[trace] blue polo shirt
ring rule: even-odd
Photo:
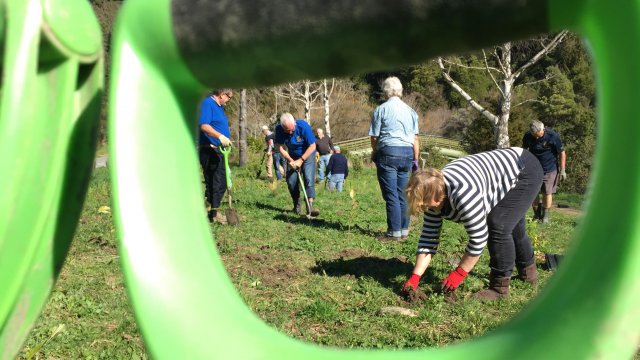
[[[208,124],[215,130],[229,138],[231,137],[229,126],[228,119],[224,111],[224,107],[217,104],[210,95],[201,102],[199,125]],[[206,134],[200,129],[199,145],[205,145],[212,144],[216,146],[220,146],[220,142],[219,139],[212,137]]]
[[[276,125],[275,130],[275,142],[278,144],[284,144],[287,148],[289,155],[295,160],[301,157],[311,144],[315,143],[316,139],[310,126],[305,120],[297,120],[293,134],[286,134],[280,124]]]
[[[558,156],[563,152],[563,146],[559,134],[549,128],[544,128],[544,135],[540,138],[536,140],[530,132],[525,133],[522,143],[522,147],[530,151],[540,162],[543,168],[544,173],[556,171],[558,166]]]

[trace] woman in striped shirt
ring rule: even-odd
[[[417,289],[419,281],[437,250],[443,219],[448,219],[463,224],[469,236],[469,242],[458,266],[442,283],[443,290],[454,291],[476,264],[485,246],[488,245],[490,256],[490,283],[488,289],[476,293],[476,298],[492,300],[508,295],[511,275],[515,264],[519,278],[532,284],[537,283],[537,273],[532,245],[525,229],[525,214],[541,186],[543,174],[540,162],[529,152],[521,148],[514,147],[495,150],[468,156],[449,163],[441,170],[430,168],[415,173],[410,180],[406,190],[411,214],[424,213],[424,223],[418,246],[416,262],[412,276],[404,283],[403,292]]]

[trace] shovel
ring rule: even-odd
[[[228,160],[228,156],[231,150],[231,147],[226,147],[220,146],[220,150],[223,155],[224,161],[226,180],[227,191],[228,197],[228,207],[225,211],[226,220],[229,225],[237,226],[239,223],[239,218],[236,210],[232,208],[232,200],[231,183],[230,170]]]
[[[308,213],[306,215],[308,219],[314,218],[320,215],[320,213],[318,210],[311,207],[311,204],[307,195],[306,190],[304,179],[300,169],[297,169],[296,171],[299,177],[299,185],[302,190],[307,206]]]
[[[267,154],[267,152],[265,151],[261,161],[259,169],[256,174],[256,179],[259,179],[261,174],[263,165]]]

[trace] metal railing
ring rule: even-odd
[[[443,137],[431,135],[419,135],[420,143],[421,147],[429,145],[433,146],[439,150],[443,156],[452,159],[467,155],[460,141]],[[347,151],[353,155],[365,155],[371,153],[371,148],[370,137],[364,137],[337,142],[334,144],[340,146],[342,151]]]

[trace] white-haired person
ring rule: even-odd
[[[300,194],[300,183],[297,171],[300,170],[303,176],[305,189],[311,205],[307,213],[317,215],[318,211],[314,208],[313,204],[315,197],[315,167],[316,139],[310,126],[305,120],[296,120],[291,113],[283,113],[280,118],[280,124],[276,125],[275,132],[275,141],[281,155],[288,162],[289,166],[286,175],[286,179],[289,191],[293,201],[294,206],[293,210],[297,213],[301,213]]]
[[[444,218],[463,224],[469,237],[465,252],[458,265],[442,282],[442,289],[449,291],[455,290],[476,264],[485,246],[489,249],[490,261],[489,288],[474,294],[477,299],[494,300],[508,295],[514,265],[518,270],[518,278],[532,284],[537,283],[537,272],[532,244],[525,227],[525,216],[542,183],[543,171],[538,159],[524,148],[512,147],[466,156],[451,162],[442,169],[428,168],[413,174],[406,189],[412,214],[424,214],[423,230],[418,243],[416,261],[412,274],[403,286],[403,292],[408,292],[416,289],[432,258],[437,251]]]
[[[544,172],[543,184],[540,190],[542,194],[543,202],[537,196],[533,204],[534,218],[547,224],[549,220],[549,210],[552,205],[552,196],[556,193],[559,181],[566,181],[566,156],[561,139],[558,133],[549,128],[545,128],[544,124],[538,120],[533,120],[530,126],[530,130],[523,136],[522,147],[530,151],[533,155],[537,157],[541,164]]]
[[[372,150],[372,159],[376,164],[378,181],[386,207],[386,216],[387,228],[385,233],[377,239],[383,241],[399,241],[408,237],[410,220],[407,210],[405,191],[411,172],[417,170],[419,157],[418,116],[414,110],[401,100],[403,89],[400,80],[396,77],[388,77],[382,84],[383,95],[385,102],[376,108],[373,113],[369,133]]]

